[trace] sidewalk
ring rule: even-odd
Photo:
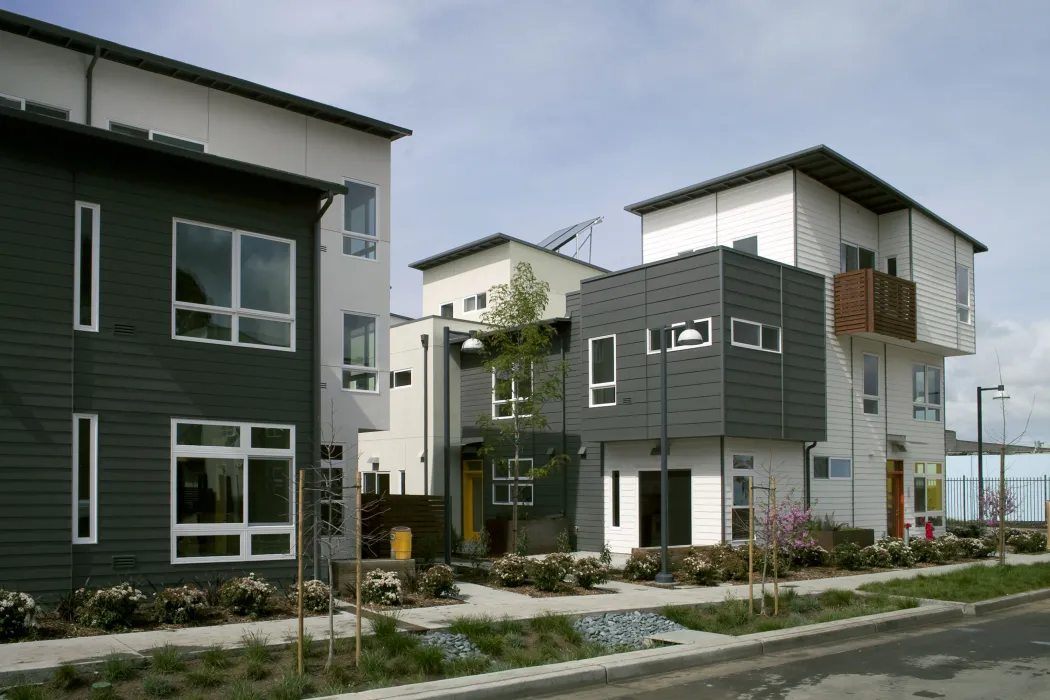
[[[534,598],[507,590],[466,583],[459,584],[464,603],[402,611],[397,616],[401,622],[427,629],[446,627],[452,619],[464,616],[525,619],[547,612],[580,615],[617,611],[656,609],[668,604],[695,604],[720,602],[727,597],[743,598],[747,596],[747,584],[740,584],[670,590],[622,582],[611,582],[602,586],[616,593],[546,598]],[[191,651],[219,644],[229,648],[241,646],[244,634],[262,634],[274,645],[295,638],[296,619],[169,630],[140,632],[0,645],[0,677],[54,667],[66,662],[81,663],[96,661],[112,652],[139,658],[166,643]],[[781,589],[792,588],[800,593],[814,593],[833,588],[854,590],[864,583],[942,573],[975,565],[975,563],[958,564],[783,583]],[[335,617],[335,632],[338,637],[353,636],[356,616],[342,611]],[[327,637],[327,617],[306,618],[306,631],[317,640]],[[1050,562],[1049,553],[1037,555],[1007,555],[1007,562],[1013,564]],[[994,565],[998,560],[990,559],[976,565]],[[366,634],[371,628],[366,618],[362,626]]]

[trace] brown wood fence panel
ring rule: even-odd
[[[916,341],[916,296],[914,283],[870,268],[837,274],[834,279],[835,329],[837,334],[874,333],[912,341]]]
[[[442,497],[416,495],[362,494],[362,529],[364,546],[362,556],[366,558],[389,558],[391,554],[390,530],[394,527],[407,527],[411,529],[414,555],[420,550],[421,539],[432,538],[437,554],[443,554],[444,530],[444,506]]]

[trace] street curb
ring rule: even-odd
[[[1050,598],[1050,588],[1009,595],[988,600],[964,604],[962,612],[966,615],[980,616],[992,612]]]
[[[850,619],[743,636],[730,643],[717,646],[682,645],[649,649],[545,666],[511,670],[326,697],[322,700],[501,700],[571,690],[585,686],[601,686],[651,675],[698,668],[706,664],[757,657],[779,651],[823,644],[904,628],[936,623],[963,617],[961,607],[942,605],[925,605],[920,607]]]

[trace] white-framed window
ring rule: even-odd
[[[671,352],[708,346],[712,345],[711,326],[711,318],[694,320],[694,327],[702,337],[702,344],[681,346],[677,342],[681,334],[685,330],[686,322],[681,322],[674,323],[668,326],[664,335],[667,342],[667,351]],[[647,354],[658,354],[662,348],[660,340],[661,328],[649,328],[647,335]]]
[[[348,312],[344,312],[344,330],[342,380],[343,389],[349,391],[375,393],[379,393],[377,363],[376,332],[377,318],[374,316]]]
[[[589,339],[588,365],[589,379],[589,407],[611,406],[616,405],[617,400],[616,393],[616,334]]]
[[[318,515],[322,537],[336,537],[345,534],[345,497],[344,493],[345,465],[344,461],[345,445],[337,443],[323,443],[320,449],[322,464],[318,472],[320,483],[320,491]]]
[[[913,500],[913,506],[916,527],[924,527],[927,521],[931,521],[936,528],[944,525],[944,481],[943,464],[930,462],[922,463],[918,461],[915,465]]]
[[[99,312],[100,308],[99,291],[100,247],[100,205],[78,201],[75,204],[74,290],[74,328],[78,330],[98,332],[99,328]]]
[[[841,272],[845,272],[854,271],[860,269],[875,269],[876,254],[874,251],[855,245],[844,242],[841,245]]]
[[[196,152],[207,153],[207,143],[182,136],[117,122],[109,121],[109,130],[123,135],[164,144]]]
[[[294,557],[293,524],[294,520],[295,426],[235,422],[173,419],[171,423],[172,437],[171,504],[171,563],[188,563],[285,559]]]
[[[173,222],[173,301],[172,330],[173,338],[198,342],[229,344],[287,351],[295,351],[295,241],[179,219]]]
[[[362,473],[362,493],[369,494],[388,495],[390,492],[390,472],[369,471]]]
[[[956,265],[956,289],[957,317],[959,322],[969,324],[973,324],[972,301],[972,297],[970,287],[970,269],[962,265]]]
[[[754,455],[746,455],[734,454],[732,457],[732,468],[735,470],[747,470],[754,471]]]
[[[511,463],[514,459],[502,460],[497,459],[492,462],[493,494],[493,505],[513,505],[512,495],[514,491],[513,475],[511,469]],[[533,505],[534,487],[532,483],[533,458],[522,458],[518,460],[518,472],[517,505]]]
[[[822,480],[827,479],[850,479],[852,476],[852,462],[851,458],[842,458],[823,456],[813,456],[813,478]]]
[[[343,197],[344,208],[343,217],[343,253],[349,256],[369,260],[376,260],[378,237],[378,221],[377,214],[378,186],[374,184],[345,178],[344,183],[349,192]]]
[[[742,319],[732,318],[731,323],[731,345],[776,353],[781,353],[781,328]]]
[[[863,395],[862,400],[864,413],[870,415],[879,415],[879,401],[880,397],[879,376],[879,359],[877,355],[864,353],[862,358],[863,362]]]
[[[526,417],[531,414],[521,413],[519,406],[531,396],[531,380],[522,381],[497,377],[497,372],[492,372],[492,417],[496,419],[507,419],[515,417]]]
[[[731,539],[736,540],[748,540],[750,529],[750,517],[749,513],[750,501],[750,488],[753,474],[734,474],[732,482],[733,496],[731,518]]]
[[[412,370],[410,369],[390,371],[390,388],[393,389],[408,387],[412,385]]]
[[[66,121],[68,121],[70,113],[68,109],[27,100],[16,96],[0,94],[0,107],[5,107],[15,109],[29,113],[50,117]]]
[[[337,443],[323,443],[320,447],[320,456],[322,461],[328,463],[344,463],[345,445]]]
[[[72,521],[73,525],[72,540],[73,544],[94,544],[98,543],[97,522],[98,500],[98,416],[93,414],[73,414],[72,437]]]
[[[487,308],[487,291],[466,297],[462,301],[463,313],[469,313],[483,310]]]
[[[453,318],[454,314],[454,305],[450,302],[445,304],[441,305],[440,310],[440,316],[443,318]]]
[[[912,366],[913,388],[913,419],[934,422],[940,421],[943,403],[942,394],[941,371],[939,367],[917,364]]]

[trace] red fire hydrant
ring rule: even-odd
[[[927,540],[934,540],[933,526],[931,521],[927,520],[925,524],[925,535]]]

